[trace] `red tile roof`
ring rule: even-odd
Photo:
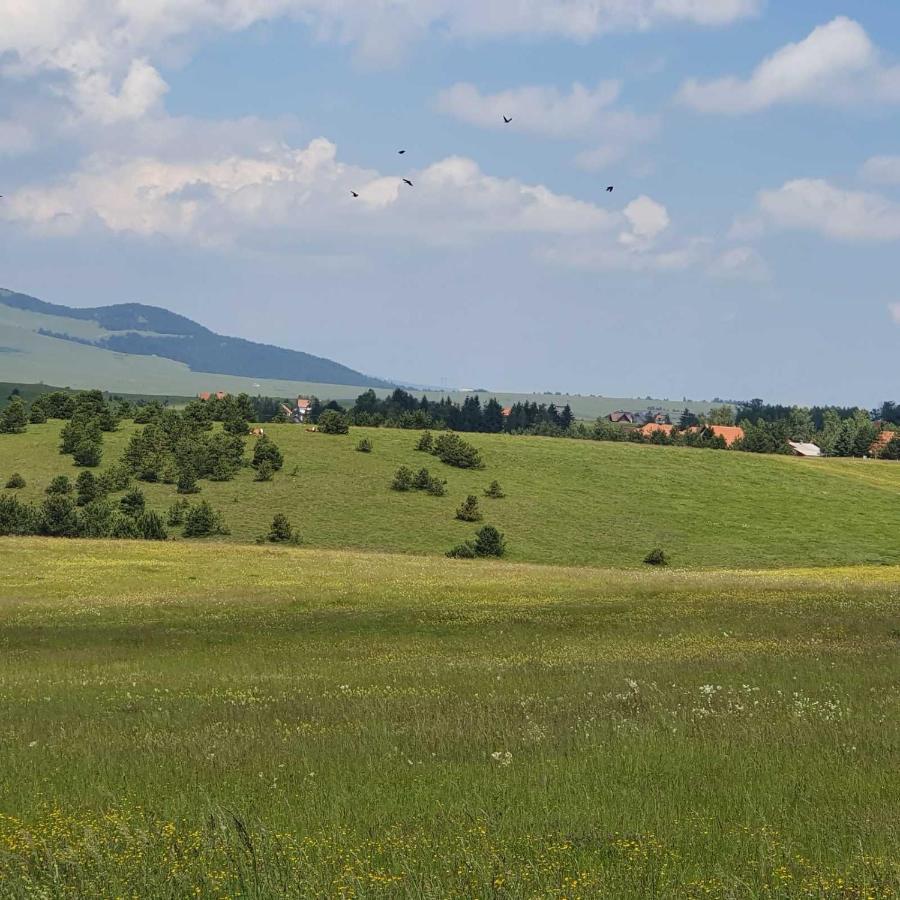
[[[711,425],[707,427],[712,431],[714,435],[724,438],[727,446],[732,446],[738,440],[744,438],[744,430],[738,426]]]
[[[674,425],[668,424],[651,422],[646,424],[639,429],[644,436],[649,437],[654,431],[662,432],[668,435],[671,434],[674,429]]]
[[[511,416],[512,408],[510,407],[503,407],[501,411],[501,413],[504,417],[508,417],[510,414]]]
[[[311,401],[307,399],[303,398],[298,398],[297,403],[297,408],[302,410],[307,409],[311,406]]]

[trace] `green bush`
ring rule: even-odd
[[[346,417],[335,410],[326,410],[319,415],[317,426],[318,430],[326,434],[336,434],[340,435],[349,433],[349,426]]]
[[[662,548],[653,548],[643,560],[645,564],[655,566],[668,566],[670,562],[669,557]]]
[[[216,535],[224,535],[229,533],[220,514],[213,509],[207,501],[203,500],[189,509],[185,516],[185,523],[183,533],[185,537],[200,537]]]
[[[5,485],[6,489],[17,490],[26,487],[26,481],[20,473],[16,472],[10,476]]]
[[[497,480],[494,480],[484,492],[486,497],[494,499],[501,499],[505,497],[505,494],[500,484]]]
[[[98,467],[102,458],[102,446],[100,442],[88,439],[82,439],[76,446],[72,454],[75,464],[82,467]]]
[[[29,422],[32,424],[44,424],[47,422],[48,416],[43,404],[36,400],[32,404],[29,414]]]
[[[480,557],[501,557],[505,554],[506,547],[504,535],[496,528],[491,525],[485,525],[476,533],[476,537],[474,545],[475,554]]]
[[[474,545],[470,542],[464,542],[454,547],[447,551],[446,556],[450,558],[463,559],[473,559],[477,556]]]
[[[90,471],[83,471],[78,476],[75,483],[77,495],[76,502],[79,507],[83,507],[89,504],[99,497],[97,480]]]
[[[38,516],[38,532],[43,535],[58,537],[70,537],[78,535],[78,518],[75,504],[69,496],[62,494],[52,494],[45,499],[40,508]]]
[[[131,480],[131,476],[127,468],[120,463],[115,463],[103,472],[97,477],[98,489],[102,494],[114,493],[125,490],[129,487]]]
[[[184,495],[199,493],[200,489],[197,483],[196,472],[192,466],[185,466],[180,470],[177,481],[177,493]]]
[[[425,431],[420,437],[415,447],[416,450],[431,453],[434,446],[433,434],[429,431]]]
[[[396,472],[391,484],[393,490],[405,492],[412,489],[415,481],[415,477],[412,471],[407,466],[401,466]]]
[[[175,502],[169,509],[167,515],[167,524],[170,526],[181,526],[184,522],[186,513],[190,506],[188,501],[182,497]]]
[[[371,453],[373,449],[373,445],[372,441],[368,438],[364,438],[359,441],[356,447],[356,451],[364,453]]]
[[[446,493],[446,481],[432,477],[429,482],[428,486],[426,488],[427,493],[432,496],[444,496]]]
[[[14,396],[0,414],[0,433],[21,433],[26,431],[28,420],[23,402],[19,397]]]
[[[251,465],[258,470],[264,464],[268,464],[272,473],[280,470],[283,466],[283,456],[277,445],[266,435],[260,436],[255,445]]]
[[[165,526],[162,519],[159,514],[153,511],[145,511],[137,517],[136,524],[141,536],[145,540],[153,540],[162,541],[167,540],[168,536]]]
[[[136,517],[144,513],[146,504],[145,498],[143,493],[139,488],[134,488],[123,496],[120,501],[120,509],[123,514],[127,516]]]
[[[256,466],[256,474],[254,480],[258,482],[267,482],[272,480],[274,475],[274,470],[272,465],[268,460],[264,460]]]
[[[130,516],[118,514],[113,516],[110,529],[110,537],[117,539],[139,539],[142,535],[136,518]]]
[[[456,512],[456,519],[467,522],[476,522],[482,520],[482,515],[479,508],[478,498],[474,495],[468,495],[466,499],[458,508]]]
[[[116,515],[114,505],[104,497],[93,501],[84,506],[79,513],[78,530],[80,536],[88,538],[102,538],[109,537],[112,531],[113,521]]]
[[[266,538],[267,541],[273,543],[286,543],[297,544],[301,543],[300,535],[295,531],[287,517],[280,513],[275,515]]]
[[[59,475],[54,477],[44,492],[48,495],[67,495],[72,493],[73,487],[67,475]]]
[[[413,480],[413,487],[418,490],[427,490],[433,480],[427,468],[422,468],[415,476]]]
[[[454,432],[447,432],[439,436],[434,442],[432,453],[446,464],[460,468],[483,468],[483,463],[478,450]]]
[[[32,506],[21,502],[17,497],[9,495],[0,495],[0,535],[14,535],[18,536],[34,534],[38,528],[37,514]]]

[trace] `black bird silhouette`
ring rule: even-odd
[[[356,192],[352,190],[350,191],[351,195],[355,198],[358,198],[359,196],[360,195]]]
[[[512,117],[508,117],[504,115],[503,118],[504,122],[507,124],[511,123],[512,119]]]
[[[406,149],[402,149],[398,151],[399,156],[400,155],[402,155],[406,153]]]
[[[409,186],[412,187],[414,186],[412,181],[408,179],[404,178],[403,182]]]
[[[614,190],[614,186],[611,185],[606,188],[606,190],[607,192],[612,193]]]

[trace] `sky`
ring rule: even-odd
[[[328,356],[373,375],[435,386],[636,395],[872,405],[897,396],[900,341],[900,5],[893,0],[177,0],[0,0],[0,285],[74,307],[134,301],[172,308],[218,331]]]

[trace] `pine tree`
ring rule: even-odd
[[[77,495],[76,502],[79,507],[83,507],[97,499],[100,495],[97,484],[97,481],[92,472],[86,470],[81,472],[76,480],[76,487]]]
[[[28,421],[24,405],[20,397],[14,396],[0,414],[0,433],[5,433],[9,434],[26,432]]]
[[[465,501],[458,508],[456,512],[456,518],[461,521],[472,522],[480,521],[483,518],[479,508],[478,499],[475,495],[468,495]]]

